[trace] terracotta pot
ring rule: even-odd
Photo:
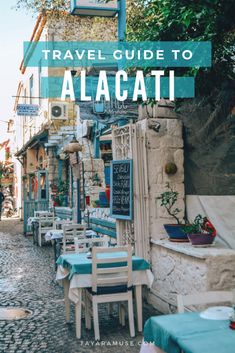
[[[212,235],[208,233],[208,234],[203,233],[199,233],[197,234],[187,234],[188,238],[190,241],[192,245],[202,246],[203,245],[210,245],[214,242],[215,238],[216,237]]]
[[[189,242],[189,240],[187,236],[188,235],[184,233],[182,229],[183,229],[184,225],[178,224],[165,224],[164,227],[169,237],[169,240],[175,242]]]

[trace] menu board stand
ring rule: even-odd
[[[111,179],[110,186],[111,190],[110,207],[110,213],[111,217],[122,220],[133,220],[133,160],[115,160],[111,162]]]

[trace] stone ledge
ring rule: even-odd
[[[234,256],[235,258],[235,250],[224,248],[221,244],[215,243],[213,246],[205,248],[199,247],[193,247],[191,244],[187,243],[175,243],[165,239],[163,240],[157,240],[151,239],[151,244],[157,245],[170,250],[190,256],[202,259],[205,259],[209,257],[224,256]]]

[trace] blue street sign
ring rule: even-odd
[[[37,116],[39,111],[39,105],[33,104],[18,104],[17,107],[17,115],[20,116]]]

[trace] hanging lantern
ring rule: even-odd
[[[72,141],[67,145],[64,148],[64,152],[71,153],[82,151],[82,145],[77,141],[75,136],[74,136]]]
[[[107,17],[111,17],[115,16],[118,11],[118,4],[116,0],[111,0],[107,2],[106,2],[102,0],[72,0],[70,1],[71,7],[71,14],[73,15],[86,16],[96,16]]]

